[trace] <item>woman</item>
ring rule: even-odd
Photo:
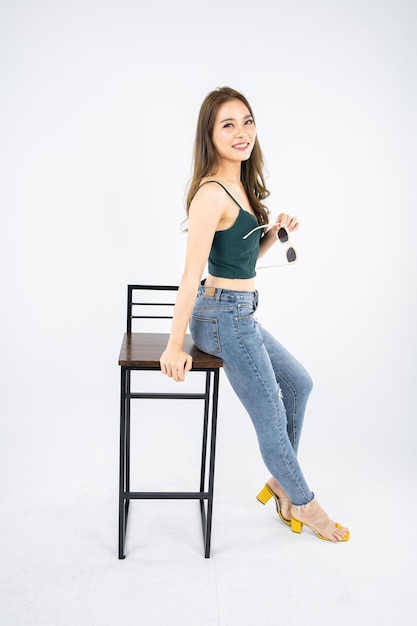
[[[182,350],[188,323],[196,347],[222,358],[227,377],[250,416],[255,427],[262,456],[271,476],[257,498],[264,504],[273,496],[281,520],[298,533],[305,524],[320,538],[334,542],[349,540],[349,530],[332,521],[317,502],[302,473],[296,457],[306,404],[312,385],[308,372],[253,318],[259,297],[255,287],[255,263],[275,244],[280,227],[294,232],[299,226],[298,218],[281,213],[274,224],[268,224],[268,210],[263,202],[269,195],[264,182],[262,153],[258,141],[253,113],[245,96],[225,86],[208,94],[201,107],[197,127],[194,156],[194,171],[187,198],[188,236],[185,268],[179,287],[168,345],[160,359],[161,371],[176,381],[183,381],[192,364],[192,358]],[[206,279],[199,284],[208,260],[208,274]]]

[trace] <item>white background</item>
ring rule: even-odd
[[[101,502],[111,518],[99,519],[111,542],[105,548],[115,553],[116,526],[119,378],[117,359],[125,322],[125,291],[128,282],[177,284],[181,276],[186,238],[180,231],[198,110],[205,95],[217,86],[229,85],[245,93],[254,109],[260,142],[266,159],[272,216],[284,211],[299,216],[303,226],[292,238],[301,258],[298,266],[259,272],[260,319],[306,366],[315,381],[300,452],[310,487],[332,504],[339,497],[346,523],[361,517],[354,499],[358,497],[377,515],[385,488],[398,503],[414,499],[415,454],[416,298],[416,40],[417,4],[411,0],[294,0],[228,0],[200,3],[193,0],[143,2],[130,0],[2,1],[0,6],[1,418],[2,498],[14,513],[2,521],[11,532],[20,516],[45,516],[81,501]],[[266,479],[251,426],[223,376],[217,486],[239,484],[245,499]],[[171,437],[159,440],[163,455],[170,455]],[[161,466],[161,476],[172,477],[178,470]]]

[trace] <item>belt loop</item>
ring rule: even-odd
[[[216,295],[215,293],[216,298],[216,302],[219,303],[220,297],[221,297],[222,289],[223,288],[217,288],[216,291]]]

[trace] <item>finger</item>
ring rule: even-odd
[[[185,364],[179,365],[177,366],[176,371],[177,376],[176,380],[179,382],[183,382],[185,379],[186,374],[191,370],[193,361],[191,355],[186,355],[186,359],[184,363]]]
[[[165,371],[164,373],[170,378],[175,378],[176,372],[175,368],[170,365],[168,365],[165,367]]]
[[[187,374],[192,368],[192,364],[193,360],[191,356],[189,355],[187,355],[187,357],[185,365],[185,374]]]
[[[297,217],[292,217],[287,227],[290,231],[294,231],[298,229],[300,225],[300,223]]]
[[[278,217],[278,222],[280,226],[288,227],[291,221],[291,217],[287,214],[280,214],[279,219]]]

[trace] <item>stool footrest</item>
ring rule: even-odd
[[[209,492],[124,492],[123,495],[124,499],[130,500],[131,499],[196,499],[201,500],[209,498]]]
[[[195,399],[199,399],[206,400],[206,395],[202,393],[162,393],[140,392],[133,392],[129,393],[126,393],[126,397],[132,399]]]

